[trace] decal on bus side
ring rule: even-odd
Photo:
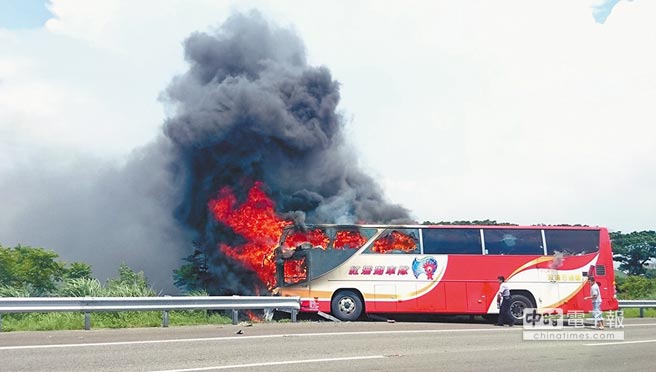
[[[415,278],[419,278],[420,275],[424,274],[428,280],[434,280],[433,276],[437,270],[438,264],[434,257],[429,256],[419,260],[415,258],[412,264],[412,267]]]
[[[381,276],[386,275],[391,275],[404,276],[409,275],[410,266],[382,265],[365,265],[361,266],[357,265],[351,265],[348,270],[348,275],[377,275]],[[415,258],[412,263],[412,272],[415,278],[419,279],[423,274],[427,280],[435,280],[434,276],[438,268],[438,261],[433,257],[430,256],[420,259]]]
[[[378,266],[366,265],[361,267],[354,265],[349,268],[348,275],[408,275],[410,267],[408,266]]]

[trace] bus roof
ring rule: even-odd
[[[419,228],[447,228],[470,229],[479,229],[483,228],[488,229],[534,229],[557,230],[565,230],[569,229],[576,230],[600,230],[606,228],[598,226],[554,225],[430,225],[426,224],[422,225],[418,224],[305,224],[303,228],[394,228],[398,229]],[[291,225],[286,228],[293,228],[295,225]]]

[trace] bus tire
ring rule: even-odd
[[[510,312],[515,324],[523,324],[523,312],[525,308],[531,308],[535,307],[531,300],[525,296],[519,294],[515,294],[511,296]]]
[[[359,318],[363,311],[363,303],[359,295],[353,291],[349,290],[341,290],[335,294],[331,302],[331,314],[342,321],[353,321]]]

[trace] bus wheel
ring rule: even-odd
[[[348,290],[343,290],[336,293],[331,303],[331,311],[333,316],[343,321],[353,321],[359,318],[362,313],[363,307],[362,301],[359,296],[359,295],[352,291]]]
[[[533,308],[534,306],[531,300],[526,297],[522,295],[512,295],[511,299],[510,310],[511,315],[513,319],[516,324],[522,324],[523,320],[523,312],[525,308]]]

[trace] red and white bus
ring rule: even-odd
[[[499,289],[498,276],[503,275],[510,288],[512,297],[511,311],[517,322],[521,322],[524,308],[560,308],[564,311],[591,311],[592,303],[584,297],[589,295],[588,276],[594,276],[600,287],[603,311],[617,310],[612,254],[609,233],[604,227],[520,226],[381,225],[309,225],[302,228],[291,226],[286,227],[276,250],[276,292],[281,296],[301,296],[301,311],[330,313],[339,320],[354,320],[365,314],[386,313],[428,313],[481,315],[494,319],[499,311],[496,305],[496,295]]]

